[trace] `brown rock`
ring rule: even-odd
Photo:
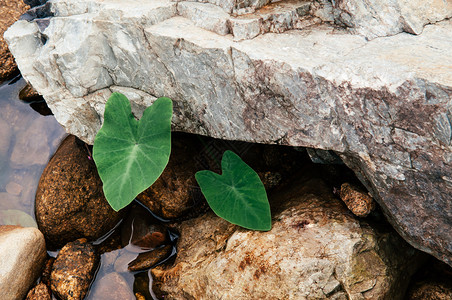
[[[54,261],[55,261],[55,258],[51,257],[50,257],[46,260],[41,276],[41,282],[45,284],[50,290],[51,287],[51,273]]]
[[[198,145],[194,142],[193,137],[188,137],[184,135],[173,134],[172,139],[172,151],[169,162],[167,166],[162,174],[153,185],[137,196],[137,199],[146,206],[153,212],[161,217],[169,219],[180,217],[184,215],[187,211],[196,206],[197,203],[203,201],[200,191],[195,178],[195,174],[199,169],[200,166],[195,163],[194,158],[197,154]]]
[[[148,252],[140,253],[136,259],[129,263],[128,268],[129,271],[138,271],[150,268],[169,256],[173,248],[170,244],[161,248],[156,249]]]
[[[145,296],[140,293],[135,293],[135,296],[137,300],[146,300]]]
[[[423,267],[419,269],[415,276],[413,276],[412,282],[407,294],[406,300],[447,300],[452,299],[452,268],[446,264],[435,259],[431,258]]]
[[[375,205],[374,200],[366,193],[361,190],[357,187],[348,183],[341,184],[340,197],[342,200],[350,210],[357,216],[361,217],[365,217],[374,209]]]
[[[122,212],[115,212],[108,204],[103,194],[101,181],[98,175],[94,162],[88,158],[89,154],[83,143],[73,136],[69,136],[63,142],[43,172],[38,187],[36,195],[36,217],[38,226],[53,247],[60,247],[66,243],[81,237],[85,237],[92,241],[105,234],[116,225],[122,216]]]
[[[139,253],[143,250],[156,248],[164,244],[168,239],[168,234],[165,226],[159,223],[145,208],[140,205],[133,205],[129,213],[122,226],[121,234],[122,246],[124,247],[130,244],[135,247],[128,247],[131,249],[136,247]]]
[[[4,39],[3,40],[3,35],[7,28],[13,24],[24,13],[29,9],[29,6],[24,4],[23,1],[11,0],[0,0],[0,64],[0,81],[6,80],[16,73],[17,73],[17,66],[15,62],[13,57],[9,51],[6,43]]]
[[[407,300],[448,300],[452,299],[452,286],[449,282],[449,284],[438,282],[424,282],[411,291],[410,294],[407,298]]]
[[[51,294],[49,289],[45,284],[41,282],[32,289],[31,289],[27,295],[26,300],[51,300]]]
[[[41,100],[42,98],[36,90],[28,83],[27,84],[19,93],[19,99],[24,100],[22,101],[30,102],[38,100]]]
[[[93,279],[100,260],[99,256],[95,251],[93,246],[88,243],[86,239],[80,239],[67,244],[61,249],[53,265],[51,275],[51,289],[58,297],[64,300],[68,299],[83,299],[86,294]]]

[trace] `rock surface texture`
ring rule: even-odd
[[[91,144],[102,122],[104,104],[113,91],[123,92],[132,100],[132,107],[137,118],[156,97],[167,96],[174,100],[173,129],[227,139],[317,148],[336,151],[356,173],[399,233],[414,246],[452,265],[452,211],[450,197],[452,193],[451,109],[452,85],[452,41],[451,1],[419,1],[389,0],[381,1],[316,1],[309,3],[298,1],[178,1],[100,1],[90,0],[78,1],[60,0],[47,2],[48,12],[53,18],[16,22],[4,35],[23,75],[45,98],[58,121],[70,132]]]
[[[12,75],[17,72],[17,66],[15,62],[13,57],[9,51],[6,43],[3,37],[4,32],[8,29],[7,28],[19,19],[20,15],[26,12],[29,6],[25,4],[21,1],[11,0],[0,0],[0,16],[2,16],[0,19],[0,82],[6,79]]]
[[[1,299],[8,300],[24,299],[28,291],[35,283],[39,276],[46,257],[46,249],[44,237],[38,229],[34,228],[24,228],[17,226],[7,226],[0,226],[0,291]]]
[[[86,239],[78,239],[76,241],[66,244],[60,251],[53,265],[51,275],[51,289],[61,300],[82,300],[86,294],[93,279],[100,260],[99,256],[95,251],[93,246],[88,243]]]
[[[41,282],[28,292],[27,296],[25,300],[50,300],[52,299],[49,288],[43,283]]]
[[[75,136],[68,136],[63,142],[44,170],[39,183],[36,195],[36,220],[50,247],[60,247],[67,243],[83,237],[94,240],[99,238],[113,228],[119,221],[122,216],[121,212],[115,212],[109,205],[102,192],[102,184],[93,161],[89,159],[89,154],[83,142],[79,141]]]
[[[364,223],[360,223],[352,216],[338,199],[334,198],[328,187],[319,178],[306,181],[298,180],[289,187],[270,196],[273,214],[273,226],[271,231],[261,232],[242,229],[217,217],[212,213],[184,222],[180,227],[181,237],[178,243],[178,255],[173,266],[166,270],[160,267],[152,270],[155,279],[161,286],[161,290],[169,294],[164,299],[390,299],[401,299],[406,289],[410,276],[414,271],[419,252],[413,249],[393,231],[387,232],[379,231]]]

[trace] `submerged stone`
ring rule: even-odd
[[[128,271],[138,271],[147,269],[152,267],[166,258],[170,255],[173,249],[173,245],[168,245],[163,247],[139,254],[138,257],[128,264]]]
[[[120,274],[116,273],[108,273],[97,280],[96,284],[90,292],[89,299],[97,299],[120,300],[135,300],[134,294],[128,284],[125,280]]]

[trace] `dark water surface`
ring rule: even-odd
[[[0,225],[13,224],[28,226],[36,226],[34,222],[34,206],[36,189],[42,172],[51,157],[58,147],[60,143],[67,134],[52,115],[44,116],[38,113],[27,103],[18,98],[19,92],[27,83],[22,79],[0,84]]]
[[[37,107],[45,106],[45,103],[28,103],[19,99],[19,92],[25,87],[26,83],[22,78],[18,77],[11,81],[0,84],[0,225],[17,225],[37,227],[34,214],[35,196],[40,177],[47,163],[67,134],[61,126],[52,115],[42,115],[36,111]],[[130,244],[123,248],[102,254],[101,263],[94,281],[85,299],[90,300],[135,299],[135,292],[139,291],[146,299],[156,299],[149,289],[149,283],[152,278],[149,271],[131,272],[127,270],[128,263],[135,259],[141,251]],[[128,217],[135,221],[135,215],[133,211]],[[52,256],[56,256],[58,251],[48,253]],[[43,114],[49,114],[44,109]],[[126,236],[132,233],[126,231]],[[122,230],[120,226],[115,230]],[[146,213],[142,211],[138,214]]]

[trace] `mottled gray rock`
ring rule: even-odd
[[[389,26],[381,31],[370,22],[369,29],[397,35],[370,40],[324,24],[305,29],[259,35],[253,39],[236,42],[231,35],[222,36],[198,27],[190,20],[176,15],[178,3],[162,0],[143,3],[136,1],[131,2],[86,0],[77,2],[62,0],[50,2],[55,15],[45,28],[34,22],[18,21],[5,35],[23,75],[45,98],[58,121],[70,132],[91,143],[102,122],[104,104],[113,90],[125,90],[134,96],[132,106],[137,115],[158,96],[168,96],[174,100],[173,129],[227,139],[317,148],[336,151],[357,174],[400,234],[414,246],[452,264],[451,195],[452,194],[451,111],[452,82],[451,78],[452,20],[447,20],[424,27],[421,35],[417,36],[390,29],[397,25],[385,24]],[[434,1],[431,14],[425,7],[431,2],[397,1],[398,5],[419,6],[414,12],[423,25],[441,20],[450,10],[448,1]],[[315,17],[331,23],[338,21],[333,7],[322,6]],[[358,32],[356,16],[343,17],[349,27]],[[364,11],[371,8],[370,4],[354,1]],[[387,13],[373,2],[376,6],[373,14]]]
[[[255,10],[264,6],[265,5],[276,1],[268,0],[187,0],[171,0],[177,2],[189,2],[208,3],[216,5],[220,7],[225,11],[229,13],[242,13],[251,12]]]
[[[372,0],[368,1],[356,0],[346,0],[342,1],[335,1],[334,12],[336,18],[336,22],[341,23],[348,27],[352,27],[352,32],[358,33],[370,38],[392,35],[402,32],[406,32],[414,34],[420,34],[426,24],[430,24],[452,17],[452,2],[439,0]]]
[[[413,249],[393,231],[380,231],[365,223],[361,223],[350,215],[339,200],[334,198],[330,190],[321,180],[313,179],[306,181],[302,179],[294,182],[288,187],[277,193],[270,196],[273,214],[273,228],[267,232],[261,232],[242,229],[219,218],[212,213],[185,222],[178,228],[181,234],[178,244],[178,254],[174,265],[168,268],[160,267],[151,270],[161,290],[169,294],[164,299],[384,299],[402,299],[409,280],[416,267],[419,252]]]
[[[24,228],[17,226],[0,226],[0,294],[2,299],[9,300],[24,299],[28,291],[35,283],[39,276],[47,254],[44,238],[41,232],[35,228]]]

